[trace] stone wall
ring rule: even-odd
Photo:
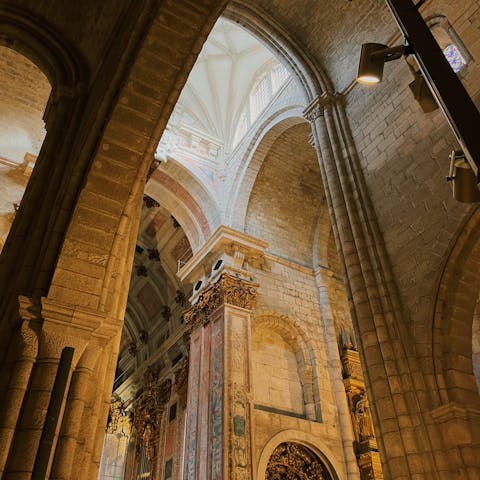
[[[322,183],[315,151],[308,143],[309,125],[304,123],[290,128],[281,135],[270,148],[255,182],[249,201],[245,228],[246,232],[263,239],[269,243],[269,250],[274,253],[312,267],[313,243],[316,222],[323,202]]]

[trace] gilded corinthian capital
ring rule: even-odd
[[[198,326],[208,323],[210,315],[221,305],[226,304],[250,310],[254,308],[256,300],[258,284],[224,273],[223,273],[215,284],[211,285],[204,290],[199,297],[197,303],[184,313],[184,320],[189,329],[193,330]]]

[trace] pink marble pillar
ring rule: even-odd
[[[215,284],[208,287],[200,296],[197,303],[185,314],[185,320],[191,330],[187,410],[186,449],[184,472],[184,480],[197,480],[209,478],[213,480],[232,479],[247,480],[252,478],[251,462],[249,409],[247,403],[247,396],[249,388],[248,371],[248,342],[250,327],[250,316],[256,295],[256,285],[224,273]]]

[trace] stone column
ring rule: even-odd
[[[348,405],[344,387],[341,376],[341,364],[334,321],[332,300],[334,287],[333,273],[329,270],[321,268],[315,272],[315,278],[319,292],[319,301],[325,333],[326,346],[332,380],[337,408],[338,419],[342,441],[347,474],[347,479],[358,480],[360,476],[353,448],[353,444],[355,439],[349,417],[350,411]]]
[[[365,183],[342,104],[340,95],[325,94],[318,98],[307,108],[305,115],[311,123],[314,143],[318,154],[324,188],[336,242],[344,268],[347,291],[361,359],[365,369],[366,384],[372,403],[372,411],[377,429],[379,444],[384,455],[384,473],[387,478],[438,478],[439,470],[432,457],[433,445],[427,420],[422,414],[419,405],[429,394],[414,354],[391,270],[382,238]]]
[[[255,302],[258,285],[248,280],[223,272],[215,283],[208,286],[200,295],[196,304],[184,314],[185,321],[191,332],[190,353],[189,387],[187,405],[187,420],[184,480],[220,479],[247,480],[252,478],[250,431],[248,351],[251,311]]]
[[[85,405],[83,414],[84,418],[82,421],[77,439],[77,443],[74,460],[74,464],[77,468],[77,478],[80,480],[90,480],[90,471],[93,461],[94,456],[93,452],[99,419],[99,414],[103,401],[104,385],[105,381],[108,376],[109,351],[102,351],[98,360],[93,374],[90,380],[88,389],[90,393]]]
[[[44,325],[40,333],[38,358],[33,368],[28,387],[23,404],[23,409],[17,425],[15,435],[11,444],[6,475],[25,480],[31,478],[35,463],[38,456],[40,443],[59,366],[61,356],[65,345],[79,345],[75,338],[67,338],[54,328],[50,329]],[[50,463],[53,457],[57,435],[52,439],[53,445],[50,450]],[[57,424],[61,425],[61,414]]]
[[[71,478],[75,449],[77,445],[77,439],[87,399],[90,393],[88,390],[92,374],[97,360],[100,353],[100,345],[92,345],[86,349],[79,361],[73,373],[64,416],[62,430],[60,434],[59,441],[50,478],[52,479],[65,480]]]
[[[12,366],[10,379],[5,392],[5,402],[3,407],[0,411],[0,478],[3,474],[9,451],[14,435],[16,427],[32,370],[38,354],[38,338],[40,327],[39,312],[33,314],[29,310],[32,306],[31,302],[26,298],[20,298],[20,314],[23,320],[21,325],[13,340],[12,353],[15,359]]]

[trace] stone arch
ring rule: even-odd
[[[237,174],[234,184],[235,190],[231,193],[227,213],[227,219],[235,228],[244,229],[247,211],[251,192],[258,174],[265,158],[271,147],[281,134],[293,126],[305,122],[301,114],[301,110],[298,106],[293,108],[278,112],[268,119],[263,125],[258,128],[258,133],[252,140],[248,148],[246,157],[242,167]]]
[[[291,442],[299,444],[307,448],[313,452],[326,467],[333,480],[339,480],[339,476],[337,472],[342,472],[342,468],[331,449],[317,436],[305,431],[293,430],[283,430],[275,435],[266,443],[261,452],[258,464],[256,471],[258,480],[264,480],[265,478],[268,462],[276,448],[282,443],[287,442]]]
[[[257,150],[259,169],[250,192],[244,192],[249,195],[243,230],[250,235],[263,238],[268,244],[268,251],[273,254],[295,262],[308,268],[313,268],[313,246],[318,213],[323,203],[324,195],[321,175],[316,152],[309,143],[310,127],[306,120],[288,119],[297,123],[285,130],[270,144],[261,144]]]
[[[178,221],[184,230],[194,253],[207,240],[220,222],[219,207],[212,195],[197,177],[179,163],[173,160],[166,162],[165,167],[161,167],[154,172],[147,187],[146,192],[168,210]]]
[[[472,346],[472,328],[480,290],[480,207],[473,208],[460,227],[446,258],[437,286],[432,326],[432,354],[434,366],[435,377],[440,390],[442,403],[455,402],[464,405],[480,406],[480,399],[473,371]]]
[[[74,92],[83,87],[87,76],[87,69],[79,54],[59,35],[51,29],[46,28],[44,22],[40,23],[38,19],[23,10],[11,5],[2,4],[0,8],[0,44],[15,50],[27,57],[44,72],[51,84],[54,97]]]
[[[313,100],[324,92],[333,92],[332,84],[323,70],[316,65],[296,42],[284,29],[253,2],[246,0],[231,0],[224,12],[225,17],[238,23],[248,30],[276,55],[299,81],[306,94],[309,101]]]
[[[44,295],[50,278],[44,265],[49,261],[54,252],[58,252],[59,242],[46,241],[46,231],[55,229],[53,224],[57,219],[47,222],[46,217],[51,214],[51,206],[58,194],[67,165],[67,160],[72,136],[77,135],[81,115],[79,107],[84,101],[88,74],[88,70],[82,57],[69,43],[64,37],[24,9],[2,3],[0,7],[0,45],[9,48],[31,61],[46,77],[51,87],[51,91],[43,118],[45,123],[46,134],[36,164],[5,243],[0,261],[0,283],[3,296],[0,306],[0,310],[6,318],[18,318],[8,313],[10,309],[18,310],[18,295],[22,294],[30,296],[35,288],[37,296]],[[7,321],[0,324],[0,346],[3,341],[8,342],[11,324]],[[61,137],[65,143],[61,146],[54,143]],[[44,187],[34,190],[35,183]],[[21,223],[20,217],[27,218],[26,222]]]
[[[220,0],[207,9],[199,9],[194,16],[185,17],[185,35],[181,45],[174,44],[171,50],[160,47],[170,41],[169,14],[182,16],[188,7],[184,2],[163,5],[154,11],[145,12],[152,21],[155,14],[156,22],[146,23],[136,39],[130,42],[138,47],[130,64],[127,79],[119,88],[116,97],[120,100],[113,105],[109,118],[92,154],[90,151],[88,177],[82,185],[66,232],[49,293],[52,300],[72,305],[72,300],[66,295],[63,283],[68,276],[69,291],[80,292],[84,290],[78,279],[87,273],[83,266],[73,275],[68,270],[68,266],[75,257],[73,246],[82,237],[88,240],[81,245],[86,255],[93,250],[97,250],[97,256],[101,258],[102,278],[88,294],[75,297],[75,303],[81,303],[82,307],[101,311],[116,318],[121,318],[125,304],[134,243],[139,223],[139,213],[145,180],[159,141],[183,86],[198,54],[214,23],[226,4],[226,0]],[[103,217],[109,217],[109,230],[103,232],[100,252],[97,241],[85,234],[88,227],[80,221],[86,211],[99,209],[99,197],[108,199],[101,204]],[[115,176],[111,176],[108,166],[115,164]],[[139,95],[143,100],[138,102]]]
[[[278,314],[273,312],[259,312],[254,317],[252,323],[252,332],[258,329],[263,329],[277,333],[294,349],[297,361],[297,367],[299,371],[300,380],[302,387],[303,401],[307,418],[314,419],[321,419],[321,413],[319,393],[315,386],[313,375],[316,369],[316,360],[313,346],[309,337],[303,328],[295,321],[285,315]]]
[[[260,7],[250,0],[231,0],[223,13],[224,17],[239,24],[251,33],[273,53],[298,81],[309,103],[321,95],[334,92],[333,85],[322,67],[318,66],[287,31],[267,14]],[[248,156],[243,167],[237,174],[234,184],[235,191],[231,192],[226,214],[227,222],[236,228],[240,229],[244,227],[249,195],[251,191],[263,159],[256,159],[252,162],[258,147],[263,140],[273,143],[276,138],[267,137],[271,129],[273,137],[277,137],[289,127],[284,124],[285,128],[274,133],[273,128],[283,120],[292,118],[290,126],[294,125],[293,118],[297,117],[297,124],[303,119],[303,110],[305,106],[292,106],[290,112],[283,110],[277,113],[258,128],[258,133],[253,139],[247,151]]]

